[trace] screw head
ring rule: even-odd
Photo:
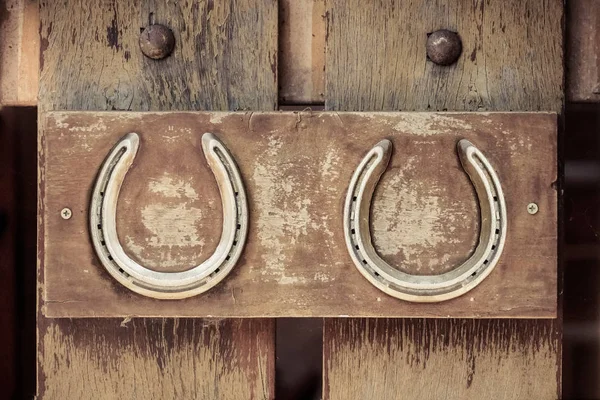
[[[175,44],[175,38],[173,32],[166,26],[158,24],[154,24],[145,28],[140,35],[139,42],[140,48],[143,54],[149,58],[157,60],[162,59],[170,55],[174,48]]]
[[[535,203],[529,203],[527,207],[527,210],[529,214],[534,215],[539,211],[539,208],[537,204]]]
[[[436,64],[444,66],[451,65],[457,61],[462,52],[462,42],[459,35],[455,32],[444,29],[430,33],[428,36],[426,44],[426,52],[429,59]]]
[[[70,219],[72,216],[72,212],[70,208],[66,208],[66,207],[61,210],[60,214],[63,219],[66,220]]]

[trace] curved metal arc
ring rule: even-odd
[[[231,270],[239,258],[246,240],[248,225],[248,209],[246,195],[237,166],[226,148],[214,135],[207,133],[202,136],[202,145],[206,159],[217,181],[222,200],[223,214],[223,226],[220,241],[214,253],[201,264],[183,272],[158,272],[141,266],[126,254],[118,238],[116,227],[116,212],[119,193],[127,172],[131,166],[139,148],[139,138],[137,134],[131,133],[124,136],[111,151],[107,157],[98,175],[92,195],[90,211],[90,225],[93,245],[103,265],[112,276],[124,285],[134,291],[151,297],[172,299],[189,297],[206,291],[221,281]]]
[[[347,248],[354,262],[361,274],[382,291],[400,299],[417,302],[436,302],[450,299],[462,295],[476,286],[489,275],[497,263],[503,249],[507,230],[505,201],[499,180],[494,170],[483,154],[468,141],[463,139],[458,144],[457,149],[463,167],[469,176],[476,190],[480,205],[481,221],[479,242],[474,252],[464,263],[450,271],[437,275],[411,275],[393,268],[378,255],[372,243],[369,219],[370,205],[375,188],[381,176],[386,169],[391,155],[392,145],[389,140],[381,141],[364,157],[352,178],[347,194],[344,212],[344,225]]]

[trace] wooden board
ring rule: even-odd
[[[326,107],[331,110],[366,111],[399,110],[404,111],[560,111],[563,103],[563,43],[562,34],[563,0],[521,0],[493,1],[485,0],[435,1],[413,0],[406,1],[382,0],[375,8],[368,2],[357,0],[329,0],[327,6]],[[462,40],[463,52],[458,62],[450,67],[438,66],[427,60],[425,49],[427,34],[442,28],[457,31]]]
[[[326,104],[329,110],[347,111],[412,110],[416,111],[441,110],[457,111],[485,109],[491,111],[561,110],[563,106],[563,2],[559,0],[459,1],[381,1],[376,8],[357,1],[328,1],[327,76]],[[398,332],[401,321],[388,319],[376,322],[382,334],[371,335],[365,319],[324,320],[324,399],[389,398],[406,398],[423,393],[422,398],[448,398],[487,399],[491,397],[507,400],[527,399],[554,400],[561,398],[561,321],[467,320],[442,321],[412,320],[403,329],[408,335]],[[455,29],[463,37],[464,51],[459,64],[448,68],[438,67],[426,62],[424,47],[426,33],[442,28]],[[422,363],[417,367],[404,365],[420,353],[438,361]],[[456,326],[463,326],[470,334],[456,340],[439,342],[448,339]],[[488,386],[489,393],[461,378],[457,371],[466,371],[461,374]],[[368,382],[370,391],[367,397],[359,390],[351,391],[360,381]],[[522,140],[535,140],[535,136],[524,131]],[[420,379],[397,380],[416,373]],[[402,338],[402,347],[397,347],[395,338]],[[472,354],[471,359],[457,357]]]
[[[40,84],[40,104],[44,110],[72,109],[145,111],[150,110],[273,110],[277,105],[277,0],[160,2],[150,1],[134,2],[71,0],[59,5],[42,2],[41,17],[43,21]],[[150,21],[168,26],[173,32],[176,42],[174,51],[168,58],[159,61],[146,58],[139,49],[140,30],[148,25]]]
[[[566,84],[568,100],[574,102],[600,102],[600,3],[596,0],[571,0],[567,2],[568,8],[568,16],[567,69],[567,77]]]
[[[469,400],[496,399],[560,399],[556,371],[559,336],[557,321],[398,319],[352,319],[346,320],[326,319],[324,335],[325,374],[324,399],[400,399],[423,400],[448,398]]]
[[[39,4],[37,0],[5,0],[0,7],[0,105],[28,106],[37,104],[38,90],[39,56],[40,41],[39,30]]]
[[[93,390],[94,398],[111,399],[121,398],[218,399],[259,399],[272,398],[274,379],[274,353],[271,349],[273,345],[274,325],[273,320],[259,320],[125,319],[113,324],[110,320],[78,319],[66,324],[51,324],[40,341],[39,350],[46,355],[41,361],[42,370],[49,372],[39,380],[39,390],[46,399],[88,399]],[[89,387],[92,382],[98,386]]]
[[[160,2],[145,0],[133,2],[68,0],[40,3],[41,35],[40,95],[39,110],[193,110],[201,108],[217,110],[247,109],[274,110],[277,102],[277,4],[275,0]],[[226,320],[136,319],[122,326],[123,319],[58,320],[45,318],[40,311],[38,318],[38,399],[86,398],[92,389],[97,398],[111,399],[136,397],[132,387],[140,391],[139,398],[152,399],[211,398],[234,399],[270,399],[274,397],[274,321],[257,319],[243,322]],[[137,36],[141,28],[148,25],[151,13],[155,23],[167,24],[173,29],[177,40],[176,50],[168,59],[157,61],[145,60],[138,51]],[[39,270],[39,308],[43,306],[42,292],[43,270]],[[38,264],[44,264],[44,251],[38,253]],[[38,214],[45,212],[41,203]]]
[[[50,113],[45,116],[41,165],[44,213],[44,313],[51,317],[184,316],[250,317],[311,316],[541,317],[556,317],[556,149],[556,115],[552,113],[509,114],[359,113],[278,113]],[[215,251],[221,232],[221,209],[218,189],[198,147],[201,133],[213,132],[227,145],[240,169],[250,207],[250,231],[241,259],[224,282],[202,295],[183,300],[163,301],[134,294],[111,278],[98,261],[89,239],[88,220],[90,194],[98,169],[111,148],[127,132],[138,132],[142,139],[141,149],[121,192],[117,214],[119,237],[126,251],[141,264],[158,271],[182,271],[200,263]],[[501,260],[492,275],[468,294],[443,303],[413,304],[385,295],[360,275],[347,252],[342,225],[343,203],[351,176],[367,151],[384,137],[392,140],[395,153],[374,197],[372,229],[376,247],[389,263],[412,274],[441,274],[466,260],[477,244],[479,226],[478,204],[472,185],[461,167],[455,149],[458,139],[467,138],[482,150],[496,169],[505,192],[508,214],[507,242]],[[541,212],[530,216],[526,205],[536,201]],[[65,221],[59,214],[67,206],[75,216]],[[521,138],[524,132],[534,135],[535,141]]]

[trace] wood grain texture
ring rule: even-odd
[[[326,29],[325,0],[279,0],[279,7],[279,74],[279,95],[281,104],[308,104],[323,103],[325,96],[325,43]]]
[[[563,105],[562,26],[563,2],[559,0],[461,1],[380,1],[376,7],[354,0],[348,2],[333,0],[328,2],[327,77],[326,107],[330,110],[348,111],[411,110],[484,110],[493,111],[561,110]],[[406,320],[324,319],[324,399],[345,399],[372,398],[403,399],[460,398],[481,400],[490,398],[555,400],[561,398],[561,320],[545,321],[521,320]],[[451,67],[437,67],[425,59],[426,34],[441,27],[458,31],[463,41],[463,53],[458,63]],[[420,354],[428,361],[417,366],[413,363]],[[360,382],[369,386],[367,394],[358,386]],[[535,138],[524,132],[523,140]]]
[[[480,400],[493,398],[503,400],[524,399],[555,400],[560,397],[556,369],[559,338],[557,321],[544,321],[404,319],[326,319],[324,331],[324,350],[325,364],[324,399],[409,399],[413,400],[448,399]]]
[[[139,319],[117,321],[107,320],[80,319],[65,323],[51,323],[40,338],[39,350],[44,356],[41,361],[41,367],[46,372],[39,383],[43,398],[54,399],[122,399],[261,399],[268,398],[272,392],[274,363],[273,350],[274,321],[270,320],[247,320]]]
[[[277,101],[277,5],[275,0],[211,1],[171,2],[150,0],[125,2],[107,0],[83,1],[70,0],[62,2],[40,1],[41,34],[40,97],[39,110],[188,110],[203,109],[226,110],[242,109],[273,110]],[[271,399],[274,395],[274,321],[261,320],[237,321],[170,320],[133,319],[126,329],[118,319],[57,320],[44,318],[40,311],[38,318],[38,398],[44,399],[88,398],[92,390],[97,399],[135,398],[132,387],[134,383],[144,399],[229,398]],[[169,25],[174,31],[177,42],[174,53],[165,60],[155,61],[144,59],[138,48],[137,37],[141,28],[148,25],[151,12],[154,22]],[[43,273],[39,270],[38,299],[42,307]],[[38,264],[44,264],[44,251],[38,251]],[[38,240],[44,237],[43,225],[39,227]],[[43,215],[44,209],[40,202],[37,215]],[[40,189],[45,177],[40,170]],[[45,154],[41,150],[38,157],[43,161]],[[40,135],[40,150],[44,143]]]
[[[572,0],[567,2],[568,9],[567,52],[567,96],[569,101],[576,102],[600,102],[600,3],[596,0]]]
[[[0,105],[30,106],[37,104],[38,92],[39,54],[40,41],[39,32],[39,5],[37,0],[5,0],[0,5]]]
[[[332,0],[327,2],[326,107],[332,110],[361,111],[399,110],[404,111],[538,111],[560,111],[563,103],[563,41],[562,36],[563,0],[521,0],[495,1],[485,0],[433,1],[413,0],[406,1],[382,0],[377,2],[377,6],[360,0]],[[428,33],[443,28],[458,32],[462,40],[463,52],[458,62],[450,67],[438,66],[427,60],[425,46]]]
[[[40,104],[44,110],[76,109],[99,110],[275,110],[277,103],[277,4],[276,0],[208,1],[171,2],[167,1],[140,1],[70,0],[65,2],[42,1]],[[172,29],[176,42],[174,51],[168,58],[158,61],[146,58],[141,52],[138,45],[140,29],[148,25],[150,19]]]
[[[45,314],[52,317],[179,316],[252,317],[345,316],[510,317],[556,318],[556,172],[556,115],[552,113],[260,113],[48,113],[44,123],[44,188]],[[222,210],[215,179],[206,165],[199,142],[202,132],[212,132],[227,145],[240,170],[250,208],[250,229],[241,259],[224,281],[206,293],[179,301],[161,301],[135,294],[112,279],[99,262],[91,245],[88,227],[90,193],[98,169],[111,148],[125,134],[134,131],[141,135],[141,151],[125,181],[118,203],[117,230],[125,250],[140,263],[158,271],[182,271],[200,263],[215,251],[221,234]],[[480,218],[474,189],[460,165],[455,146],[460,138],[467,138],[483,152],[497,171],[507,202],[508,227],[506,244],[501,260],[491,276],[466,295],[443,303],[413,304],[385,295],[360,275],[347,252],[343,229],[343,203],[350,179],[365,153],[383,138],[390,138],[395,146],[391,162],[374,195],[372,226],[375,247],[390,264],[411,274],[437,274],[448,271],[468,258],[477,244]],[[533,217],[527,211],[528,202],[537,202],[541,211]],[[75,216],[66,221],[59,216],[63,207],[70,207]],[[535,143],[521,136],[526,132],[536,138]]]

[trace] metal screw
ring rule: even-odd
[[[67,208],[63,208],[60,213],[62,218],[66,220],[70,219],[72,217],[72,213],[71,209]]]
[[[158,24],[147,26],[141,33],[139,41],[140,48],[143,54],[149,58],[157,60],[162,59],[170,55],[174,48],[175,44],[175,38],[173,32],[166,26]]]
[[[426,46],[426,52],[429,59],[436,64],[444,66],[450,65],[456,62],[461,54],[462,50],[462,42],[459,35],[455,32],[444,29],[433,32],[428,35]]]
[[[537,204],[535,203],[531,203],[527,205],[527,210],[529,214],[534,215],[539,211],[539,208]]]

